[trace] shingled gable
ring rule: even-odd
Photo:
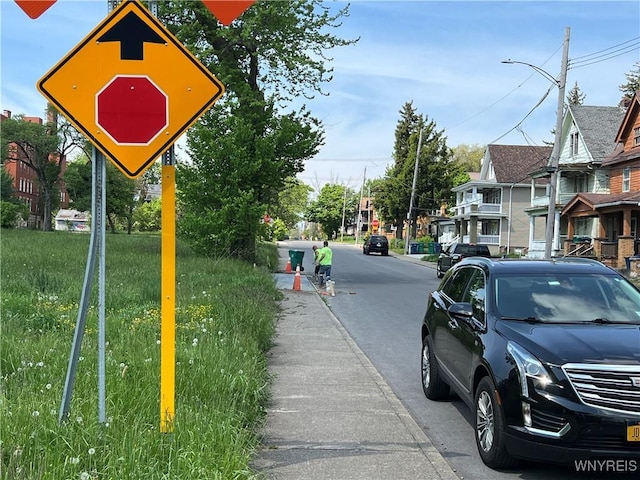
[[[616,145],[615,136],[625,115],[624,110],[619,107],[601,106],[569,105],[568,111],[579,133],[582,138],[593,163],[600,164],[614,151]]]
[[[541,169],[548,163],[549,156],[551,155],[552,147],[548,146],[508,145],[489,144],[485,156],[485,160],[489,160],[494,173],[496,182],[504,184],[529,183],[532,173]],[[536,184],[547,184],[547,179],[537,179]],[[491,171],[491,168],[483,169],[483,173]],[[489,180],[487,177],[482,180]]]
[[[615,149],[605,160],[601,166],[610,166],[632,160],[636,159],[640,159],[640,146],[633,146],[630,141],[633,133],[634,126],[640,125],[640,90],[635,95],[630,104],[618,129],[615,139],[617,145]]]

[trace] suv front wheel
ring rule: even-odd
[[[484,463],[488,466],[495,469],[509,468],[517,465],[517,460],[508,453],[506,445],[505,427],[501,409],[496,397],[495,387],[491,379],[487,375],[479,382],[475,397],[476,418],[475,423],[475,436],[479,453]]]
[[[437,263],[436,270],[437,278],[441,278],[445,275],[444,274],[441,269],[441,263],[439,260]]]

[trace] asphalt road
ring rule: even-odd
[[[332,279],[336,282],[336,297],[324,297],[333,312],[377,369],[420,426],[461,478],[482,480],[507,479],[557,480],[582,478],[586,475],[576,473],[573,468],[523,461],[517,468],[507,471],[496,471],[486,467],[478,455],[473,432],[473,416],[464,403],[453,395],[449,401],[435,402],[426,399],[421,389],[420,368],[421,341],[420,329],[427,302],[428,293],[436,288],[439,283],[433,267],[414,264],[393,256],[363,255],[361,248],[332,243],[333,255]],[[290,248],[305,251],[304,264],[306,274],[313,274],[311,246],[320,242],[289,242]],[[600,478],[589,475],[590,479]],[[611,475],[602,478],[615,478]]]

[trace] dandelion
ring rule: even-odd
[[[119,364],[119,367],[122,369],[126,367],[126,364],[122,362],[122,363]]]
[[[85,471],[84,471],[80,473],[79,478],[81,480],[90,480],[91,477],[89,473]]]
[[[76,422],[79,424],[82,424],[83,422],[83,417],[79,416],[76,418]]]
[[[54,416],[58,413],[57,412],[55,409],[51,409],[50,412],[51,415]]]
[[[90,455],[94,455],[96,452],[95,448],[89,448],[88,453]]]
[[[79,464],[80,461],[79,457],[71,457],[69,461],[72,465],[76,465]]]
[[[44,362],[41,361],[37,363],[36,366],[38,367],[42,367],[44,366]]]
[[[48,390],[50,390],[52,387],[53,386],[49,383],[47,383],[45,388]]]
[[[156,341],[157,345],[160,345],[161,341],[160,343],[160,340],[158,340]]]
[[[37,411],[33,411],[32,413],[32,417],[39,417],[40,413],[40,412],[36,410]]]

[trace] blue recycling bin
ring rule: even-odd
[[[410,245],[410,254],[418,254],[419,252],[419,243],[415,242],[411,242]]]

